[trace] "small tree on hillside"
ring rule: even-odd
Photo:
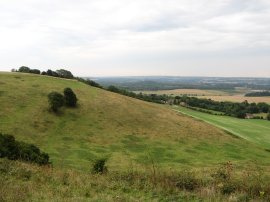
[[[48,101],[51,109],[55,112],[57,112],[59,108],[63,106],[65,101],[64,102],[64,98],[63,95],[57,92],[50,92],[52,93],[48,94]]]
[[[65,104],[70,107],[75,107],[77,103],[77,99],[78,100],[75,93],[73,92],[71,88],[65,88],[64,90],[64,94]]]

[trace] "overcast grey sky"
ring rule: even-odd
[[[86,76],[165,75],[194,76],[255,76],[270,77],[270,0],[75,0],[0,0],[0,70],[5,71],[25,65],[34,68],[38,68],[42,70],[64,68],[71,70],[75,75]]]

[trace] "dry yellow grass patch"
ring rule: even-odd
[[[224,95],[222,96],[200,96],[200,98],[207,98],[217,101],[225,101],[238,102],[242,102],[246,100],[250,103],[254,102],[257,103],[261,102],[270,103],[270,97],[246,97],[243,95],[236,95],[228,96],[230,95],[226,96]]]

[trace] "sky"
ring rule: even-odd
[[[70,70],[77,76],[149,76],[153,75],[190,76],[232,76],[255,77],[270,77],[270,0],[75,0],[0,0],[0,71],[9,71],[13,68],[18,68],[22,65],[43,70],[50,69],[54,70],[62,68]]]

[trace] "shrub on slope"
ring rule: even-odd
[[[40,165],[44,165],[49,164],[49,156],[47,153],[41,152],[39,148],[34,145],[22,142],[20,142],[16,141],[14,137],[10,135],[2,134],[0,132],[0,157],[3,158],[5,157],[11,160],[22,160],[24,161],[36,163]]]

